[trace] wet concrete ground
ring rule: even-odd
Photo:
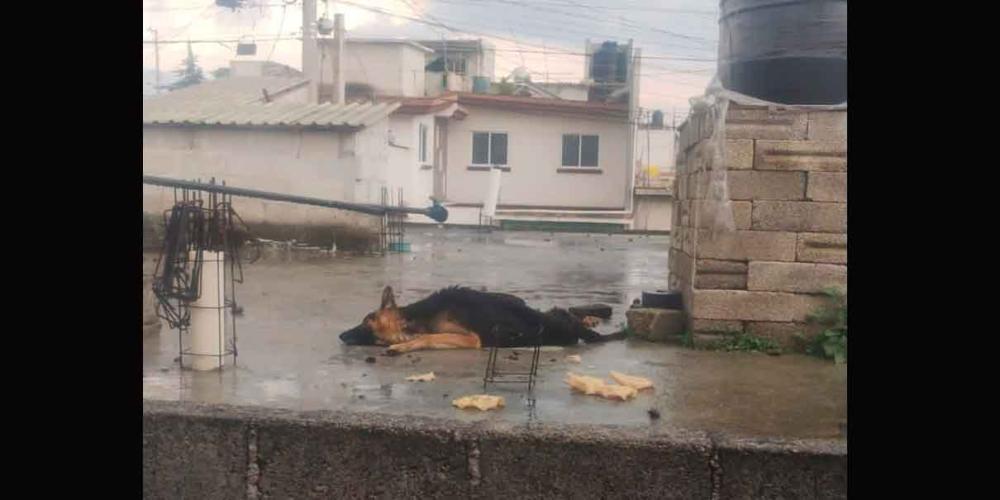
[[[342,346],[336,334],[352,326],[377,305],[383,285],[394,286],[399,304],[412,302],[441,287],[457,284],[517,294],[537,308],[601,302],[614,306],[615,316],[597,329],[608,334],[624,324],[624,311],[641,290],[666,287],[668,237],[625,235],[578,235],[520,232],[483,234],[436,229],[408,229],[412,253],[383,256],[341,256],[313,259],[269,259],[244,267],[246,282],[238,287],[238,300],[246,312],[237,319],[239,339],[238,364],[219,373],[198,373],[178,368],[176,332],[164,327],[160,334],[144,338],[143,398],[270,406],[300,410],[339,409],[454,418],[464,420],[499,419],[512,422],[583,423],[710,431],[750,437],[827,438],[841,437],[840,424],[846,421],[846,368],[806,356],[705,352],[633,340],[544,350],[541,356],[539,379],[531,399],[523,385],[493,385],[485,392],[505,396],[507,407],[497,412],[461,411],[449,404],[458,396],[482,392],[486,351],[450,351],[418,352],[399,357],[382,357],[383,348]],[[567,370],[608,378],[609,369],[653,379],[655,388],[628,402],[614,402],[572,393],[562,380]],[[501,368],[527,366],[527,351],[511,361],[509,352],[501,351]],[[405,382],[405,376],[433,371],[438,379],[423,383]],[[584,362],[575,365],[564,360],[567,354],[579,354]],[[661,418],[650,419],[649,409],[657,409]]]

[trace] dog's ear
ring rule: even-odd
[[[382,309],[395,308],[396,306],[393,290],[390,286],[386,286],[383,291],[381,304],[380,308]]]

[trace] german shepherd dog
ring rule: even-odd
[[[624,332],[602,335],[588,328],[582,320],[565,310],[554,308],[544,313],[529,307],[522,299],[508,294],[484,292],[462,287],[453,287],[440,290],[420,301],[401,307],[396,305],[392,288],[387,286],[383,291],[381,304],[378,309],[364,317],[360,325],[340,334],[340,339],[347,345],[388,345],[387,354],[393,355],[423,349],[443,349],[497,347],[528,347],[536,345],[574,345],[580,340],[591,343],[624,338]]]

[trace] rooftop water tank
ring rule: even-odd
[[[786,104],[839,104],[847,101],[847,0],[720,0],[719,78],[725,88],[763,100]]]
[[[473,92],[479,94],[485,94],[489,92],[491,80],[487,77],[479,76],[474,76],[473,79]]]
[[[591,67],[592,79],[597,82],[608,82],[615,81],[618,71],[618,56],[619,58],[618,43],[611,41],[605,41],[592,55],[592,63]]]
[[[655,110],[652,114],[651,121],[651,127],[656,129],[663,128],[663,120],[664,116],[663,112],[659,110]]]

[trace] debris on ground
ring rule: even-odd
[[[452,404],[460,409],[475,408],[484,411],[505,407],[504,398],[499,396],[485,395],[472,395],[458,398],[453,400]]]
[[[425,382],[434,380],[435,376],[434,372],[428,372],[428,373],[416,375],[413,375],[406,377],[406,380],[412,382]]]
[[[369,356],[365,358],[365,362],[368,363],[374,363],[376,362],[376,358],[372,356]]]
[[[652,388],[653,384],[651,380],[641,377],[628,375],[615,371],[611,371],[610,374],[611,378],[615,380],[619,384],[633,388],[637,390],[641,390],[649,388]]]
[[[650,418],[651,419],[655,420],[660,418],[660,412],[657,410],[652,408],[648,410],[648,414]]]
[[[569,372],[565,381],[573,389],[588,395],[594,395],[602,397],[606,399],[612,399],[624,401],[635,397],[638,391],[634,388],[622,385],[613,384],[609,384],[599,378],[579,375]]]
[[[578,355],[567,355],[565,359],[566,359],[567,362],[576,363],[580,363],[582,362],[582,358]]]

